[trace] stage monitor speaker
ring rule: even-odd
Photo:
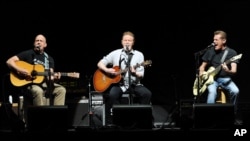
[[[66,106],[28,106],[27,109],[27,129],[30,131],[66,131],[68,128],[67,122],[68,120],[68,107]]]
[[[194,104],[194,127],[197,128],[207,128],[214,129],[220,128],[224,129],[225,128],[229,128],[233,127],[234,123],[234,105],[232,104],[200,104],[196,103],[198,104]]]
[[[67,102],[68,108],[68,116],[69,120],[68,123],[70,127],[88,127],[90,125],[89,110],[89,104],[88,99],[79,99],[77,100],[72,100]]]
[[[152,106],[150,105],[113,105],[112,111],[113,117],[113,123],[117,126],[122,128],[131,129],[152,129],[153,123],[152,124],[153,119],[152,112]]]
[[[193,127],[193,105],[194,103],[193,99],[182,99],[184,100],[180,100],[180,118],[179,123],[177,123],[181,128],[185,130]]]
[[[173,125],[171,124],[175,124],[174,123],[172,119],[169,115],[171,115],[168,112],[168,108],[166,108],[170,106],[166,105],[152,105],[152,111],[153,119],[153,123],[155,128],[163,128]]]
[[[249,127],[250,127],[250,110],[246,111],[243,111],[242,114],[243,125]]]

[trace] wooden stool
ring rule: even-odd
[[[217,96],[216,103],[226,103],[226,98],[225,91],[222,89],[224,88],[218,87],[217,92]]]

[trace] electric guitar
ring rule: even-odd
[[[35,83],[38,84],[43,82],[45,77],[45,76],[49,76],[49,73],[44,71],[46,70],[45,69],[43,65],[39,64],[37,64],[33,65],[23,61],[17,61],[16,64],[18,66],[28,70],[29,71],[28,75],[24,76],[16,73],[15,71],[11,71],[10,74],[10,80],[13,85],[19,87],[19,86],[23,86],[31,83]],[[69,73],[65,72],[60,72],[61,74],[61,76],[66,76],[74,78],[79,78],[80,74],[76,72]],[[50,74],[53,75],[59,72],[54,72]]]
[[[112,68],[116,70],[114,71],[118,73],[118,75],[115,75],[109,74],[100,69],[97,69],[94,74],[93,79],[93,83],[95,91],[102,92],[103,92],[108,88],[111,86],[109,85],[120,82],[121,78],[122,78],[121,74],[126,72],[127,70],[128,72],[128,68],[127,68],[123,70],[120,69],[119,66],[115,66]],[[151,60],[147,60],[140,64],[138,64],[132,67],[136,68],[140,66],[151,66],[152,62]]]
[[[198,82],[198,78],[196,78],[193,86],[193,93],[196,97],[198,94],[198,88],[200,88],[199,90],[199,94],[203,94],[207,88],[208,85],[213,83],[214,82],[214,78],[218,73],[221,69],[221,65],[219,65],[219,66],[215,68],[213,67],[209,67],[207,71],[202,74],[202,76],[199,76],[199,85]],[[227,64],[228,64],[233,61],[237,61],[235,60],[241,59],[242,55],[243,54],[238,54],[240,55],[237,55],[233,57],[226,61],[224,62]]]

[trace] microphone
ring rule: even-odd
[[[40,46],[36,46],[35,48],[37,48],[40,52]]]
[[[211,43],[211,44],[206,47],[209,48],[216,46],[215,45],[215,43]]]

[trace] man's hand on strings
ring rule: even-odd
[[[57,80],[61,78],[61,73],[59,72],[55,73],[54,74],[54,79],[58,79]]]
[[[204,80],[208,79],[208,75],[207,72],[204,71],[201,75],[201,79]]]
[[[227,63],[225,63],[221,64],[221,65],[224,71],[228,71],[229,69],[226,64]]]
[[[108,73],[112,75],[118,75],[118,72],[113,68],[107,68],[106,71],[106,73]]]

